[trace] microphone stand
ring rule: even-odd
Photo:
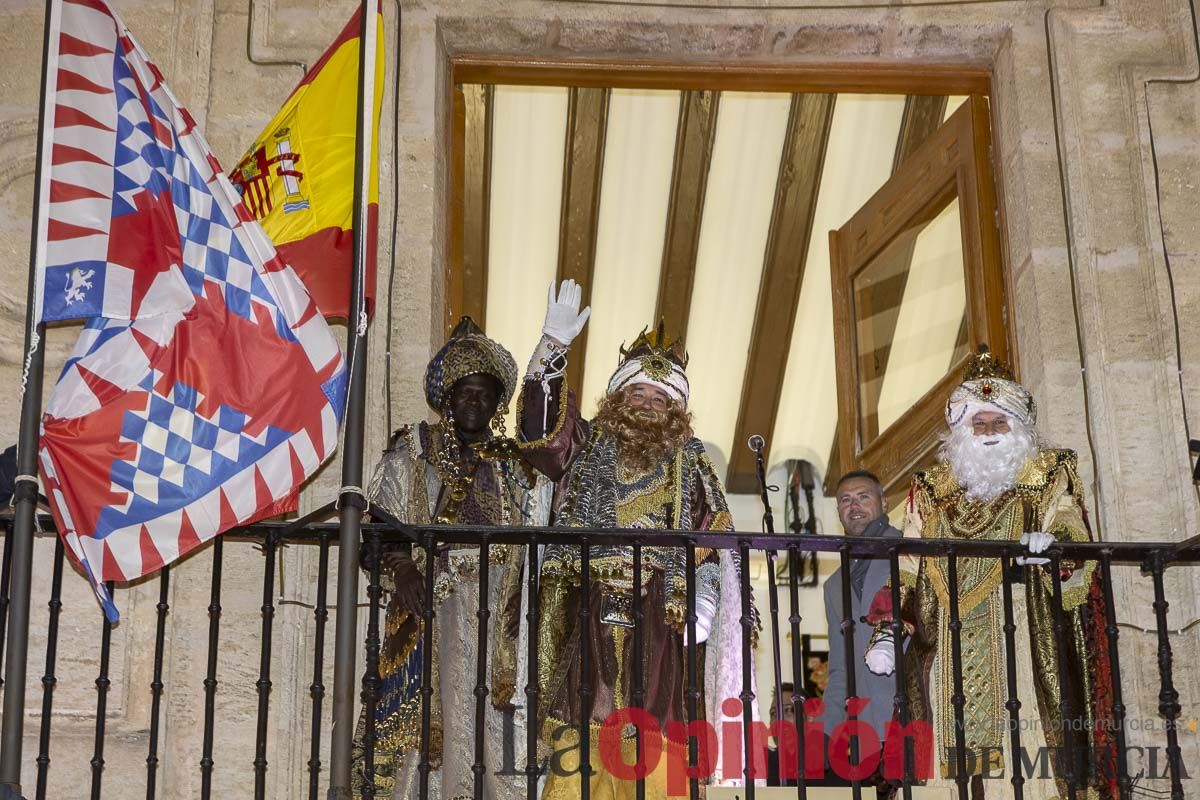
[[[781,678],[782,674],[781,665],[779,624],[778,619],[779,612],[778,591],[775,569],[777,550],[766,551],[768,571],[768,591],[771,623],[772,655],[774,674],[774,700],[775,718],[778,723],[782,724],[784,720]],[[775,534],[773,517],[765,471],[763,452],[765,442],[761,436],[756,435],[750,438],[749,445],[755,454],[757,479],[759,483],[761,500],[763,505],[763,525],[766,533]],[[782,748],[782,736],[777,745]],[[782,759],[782,749],[779,749],[779,758]],[[782,775],[782,760],[779,768]],[[793,687],[793,693],[797,692],[797,687]]]

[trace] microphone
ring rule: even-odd
[[[765,440],[760,434],[755,434],[750,436],[747,442],[748,448],[759,455],[765,446]]]

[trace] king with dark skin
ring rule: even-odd
[[[463,454],[471,453],[470,446],[484,441],[491,437],[490,421],[495,415],[500,403],[501,387],[491,375],[475,374],[463,377],[454,384],[446,400],[457,438],[465,446]],[[401,606],[415,617],[423,612],[424,578],[412,560],[410,553],[405,551],[390,551],[383,556],[384,564],[393,571],[396,583],[396,596]]]

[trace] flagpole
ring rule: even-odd
[[[38,495],[37,466],[43,386],[44,352],[44,325],[40,319],[39,243],[42,232],[42,184],[48,77],[52,37],[58,24],[58,0],[46,0],[34,189],[27,305],[27,322],[24,341],[26,357],[17,451],[17,481],[14,494],[15,518],[7,547],[11,549],[10,603],[6,645],[2,728],[0,732],[0,787],[20,796],[25,692],[30,611],[33,540]]]
[[[362,0],[360,11],[360,34],[353,220],[353,266],[348,310],[347,355],[349,374],[342,451],[342,485],[339,495],[340,514],[333,706],[329,800],[349,800],[356,685],[358,575],[358,563],[361,517],[366,505],[362,489],[365,404],[365,365],[367,353],[367,325],[364,300],[366,259],[368,251],[367,210],[369,199],[369,172],[372,158],[376,31],[374,7],[379,0]]]

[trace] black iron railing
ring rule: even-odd
[[[689,721],[699,719],[695,552],[698,547],[729,551],[740,555],[742,658],[743,764],[748,776],[754,748],[763,746],[752,734],[751,650],[755,628],[750,575],[751,552],[764,551],[773,567],[776,552],[786,557],[793,689],[787,698],[798,721],[804,718],[798,565],[804,552],[837,552],[847,577],[851,558],[885,559],[890,567],[893,608],[900,609],[900,556],[943,556],[947,561],[957,769],[954,773],[960,799],[968,797],[961,629],[957,585],[960,558],[988,558],[1001,560],[1006,708],[1011,752],[1022,753],[1012,563],[1025,552],[1017,542],[868,538],[673,531],[401,526],[393,520],[362,524],[363,545],[369,556],[366,634],[355,676],[365,714],[365,769],[369,784],[374,768],[374,709],[379,700],[380,616],[385,600],[381,582],[381,551],[396,544],[425,550],[426,564],[433,564],[441,547],[478,548],[480,564],[488,564],[490,549],[500,544],[525,545],[528,639],[525,696],[527,719],[525,773],[528,799],[535,800],[544,766],[537,758],[538,663],[536,630],[539,623],[540,546],[555,543],[580,547],[582,573],[586,575],[593,548],[613,544],[632,548],[633,586],[641,585],[643,547],[682,547],[688,550],[686,578],[687,626],[685,706]],[[225,534],[195,558],[212,558],[208,611],[208,648],[203,689],[203,747],[197,758],[201,800],[212,798],[222,604],[222,563],[225,539],[255,542],[263,555],[263,576],[252,796],[265,798],[270,780],[268,720],[272,693],[271,662],[278,552],[283,545],[311,546],[319,550],[318,576],[313,591],[311,708],[307,798],[319,799],[330,765],[321,762],[322,742],[326,733],[325,636],[330,613],[331,548],[338,545],[337,525],[316,522],[327,508],[294,523],[259,523]],[[1157,710],[1163,721],[1171,799],[1184,799],[1184,772],[1177,728],[1181,707],[1174,684],[1164,573],[1169,566],[1194,564],[1200,557],[1200,545],[1189,543],[1057,543],[1048,552],[1060,680],[1067,682],[1061,560],[1097,562],[1104,593],[1108,660],[1113,674],[1112,712],[1117,758],[1114,766],[1121,800],[1132,799],[1135,787],[1126,762],[1126,716],[1118,643],[1119,629],[1112,588],[1114,567],[1133,567],[1148,574],[1153,586],[1160,691]],[[66,573],[64,547],[57,541],[45,609],[46,646],[40,716],[26,724],[38,726],[34,798],[46,799],[52,762],[57,651],[64,580],[82,580]],[[149,713],[145,797],[158,797],[163,745],[164,662],[171,630],[206,623],[174,614],[169,605],[170,567],[159,572]],[[453,756],[471,760],[476,798],[484,798],[483,777],[487,769],[484,729],[490,624],[488,569],[480,569],[477,655],[473,688],[475,737],[470,750]],[[94,749],[90,765],[90,797],[103,796],[112,627],[97,608],[98,634]],[[432,776],[430,749],[432,674],[430,658],[423,662],[419,783],[422,797],[427,796]],[[590,684],[589,649],[581,648],[579,755],[583,775],[591,767],[588,724],[595,688]],[[1069,797],[1085,797],[1084,777],[1077,769],[1080,745],[1067,725],[1063,774]],[[840,655],[847,665],[847,696],[856,695],[853,628],[860,623],[847,612],[842,621],[846,648]],[[900,725],[910,722],[904,659],[897,658],[893,704]],[[424,653],[433,653],[434,570],[425,570]],[[7,609],[12,517],[0,517],[5,543],[0,582],[0,609]],[[771,619],[770,642],[776,698],[783,699],[778,619]],[[632,632],[634,663],[643,664],[646,647],[640,603],[633,603]],[[916,781],[912,741],[905,736],[901,790],[907,800]],[[798,739],[796,797],[808,796],[803,734]],[[589,634],[588,581],[582,581],[579,625],[585,642]],[[632,705],[640,707],[645,699],[644,675],[634,669],[630,686]],[[1023,799],[1025,779],[1020,769],[1012,769],[1011,797]],[[699,765],[698,740],[688,737],[688,766]],[[1069,686],[1064,686],[1063,719],[1072,719]],[[842,581],[843,609],[850,609],[850,582]],[[898,643],[904,633],[898,613],[891,629]],[[689,795],[698,798],[699,780],[690,777]],[[851,780],[854,797],[862,797],[862,781]],[[745,786],[745,797],[754,798],[753,780]],[[49,531],[53,523],[44,516],[42,528]],[[583,798],[588,798],[587,781],[581,781]],[[113,796],[130,797],[128,786]],[[637,753],[644,748],[639,728]],[[62,766],[78,774],[79,765]],[[645,796],[639,779],[637,797]]]

